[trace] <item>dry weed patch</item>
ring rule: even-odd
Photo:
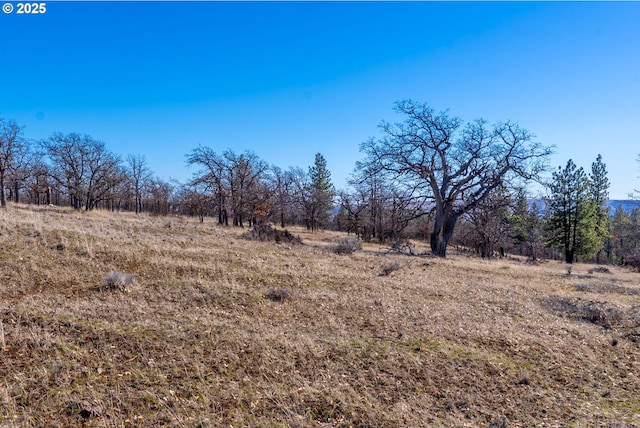
[[[362,244],[361,240],[357,237],[353,236],[347,236],[340,239],[337,244],[332,247],[333,252],[337,254],[352,254],[357,251],[362,250]]]
[[[212,221],[174,217],[169,228],[163,218],[104,212],[82,213],[49,207],[11,206],[0,213],[0,325],[4,340],[0,356],[0,425],[5,426],[373,426],[377,427],[422,426],[526,427],[539,426],[640,426],[640,308],[638,274],[614,268],[606,276],[589,274],[590,266],[577,265],[568,277],[562,264],[551,262],[530,266],[517,259],[486,262],[456,255],[445,260],[388,253],[387,248],[368,244],[348,257],[325,250],[339,242],[344,235],[291,229],[308,245],[294,247],[240,238],[241,231],[216,226]],[[125,293],[95,292],[96,285],[113,276],[112,284],[126,283],[129,275],[135,275],[135,284]],[[384,264],[403,263],[392,275],[379,275]],[[64,251],[51,247],[64,241]]]

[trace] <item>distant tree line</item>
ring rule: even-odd
[[[297,167],[286,170],[270,165],[251,152],[237,153],[230,149],[219,154],[209,147],[198,147],[186,155],[186,164],[199,168],[187,183],[168,182],[156,177],[143,155],[127,155],[125,159],[109,151],[104,143],[88,135],[56,133],[43,141],[32,141],[25,138],[23,130],[15,121],[0,118],[0,186],[1,206],[6,207],[7,201],[70,206],[78,210],[102,209],[124,211],[145,212],[162,215],[180,214],[217,217],[219,224],[243,227],[266,221],[277,223],[283,227],[289,224],[304,224],[310,231],[330,227],[336,194],[325,159],[319,152],[307,171]]]
[[[288,224],[302,224],[311,230],[329,227],[335,194],[325,159],[320,153],[316,154],[314,164],[305,171],[294,166],[286,170],[270,165],[251,152],[238,154],[229,149],[219,154],[210,148],[201,146],[186,155],[187,163],[199,168],[183,189],[182,205],[192,214],[197,213],[201,220],[206,216],[216,216],[219,224],[243,227],[269,221],[284,227]]]
[[[25,138],[21,127],[14,121],[0,118],[0,189],[0,206],[5,207],[8,200],[38,205],[47,204],[71,206],[79,210],[92,210],[97,208],[115,210],[147,211],[158,214],[168,214],[173,201],[175,186],[154,176],[142,155],[128,155],[125,161],[107,149],[104,143],[88,135],[56,133],[44,141],[32,141]]]
[[[542,258],[564,259],[567,263],[590,260],[602,262],[640,265],[640,211],[617,209],[612,215],[606,205],[609,187],[606,166],[599,154],[589,174],[569,160],[564,168],[559,167],[546,183],[543,177],[552,148],[541,145],[530,132],[510,120],[491,124],[481,119],[466,123],[446,111],[436,112],[428,104],[409,101],[396,102],[395,110],[404,119],[396,123],[381,122],[382,137],[367,140],[360,146],[364,157],[356,166],[346,189],[336,191],[325,158],[319,152],[309,168],[290,167],[286,170],[269,164],[248,150],[240,154],[230,149],[220,152],[201,145],[185,155],[186,164],[196,169],[187,183],[169,182],[156,177],[142,154],[128,155],[123,159],[107,149],[104,143],[88,135],[56,133],[44,141],[28,141],[17,122],[0,118],[0,206],[5,207],[8,201],[36,204],[68,205],[78,210],[108,209],[144,212],[161,215],[176,214],[215,218],[221,226],[249,227],[269,221],[280,226],[302,225],[311,230],[331,228],[355,234],[365,241],[390,242],[408,238],[422,238],[428,241],[433,255],[445,257],[449,246],[487,258],[513,253],[535,260]],[[547,196],[533,200],[526,190],[532,179],[547,188]]]

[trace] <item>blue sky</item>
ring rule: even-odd
[[[542,143],[557,146],[550,165],[564,165],[569,158],[588,170],[599,152],[608,166],[612,198],[621,199],[640,185],[637,156],[640,152],[640,2],[490,2],[48,2],[44,15],[0,14],[0,38],[4,41],[0,61],[0,116],[17,120],[29,138],[42,139],[56,132],[84,132],[105,142],[110,150],[120,154],[143,154],[158,176],[186,181],[194,171],[185,166],[184,155],[199,145],[239,152],[251,150],[268,162],[284,168],[291,166],[309,167],[316,152],[324,153],[337,187],[342,188],[361,155],[358,144],[372,136],[379,136],[379,122],[402,120],[391,111],[395,100],[410,99],[429,102],[436,110],[446,109],[467,121],[482,117],[492,122],[511,119],[533,132]]]

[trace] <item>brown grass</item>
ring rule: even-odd
[[[338,255],[329,250],[345,235],[331,232],[309,234],[300,228],[292,231],[304,240],[304,246],[248,241],[239,237],[243,231],[219,227],[212,221],[173,217],[169,228],[164,218],[105,212],[78,213],[63,209],[12,206],[0,212],[0,330],[4,343],[0,355],[0,426],[23,426],[330,427],[429,427],[433,426],[480,427],[631,427],[640,425],[640,290],[638,274],[611,267],[610,273],[588,272],[594,266],[576,265],[569,277],[563,264],[551,262],[531,266],[514,259],[488,262],[455,255],[445,260],[388,253],[388,248],[367,244],[353,255]],[[135,275],[135,282],[125,289],[100,287],[110,271]],[[381,277],[380,267],[396,262],[402,268]]]

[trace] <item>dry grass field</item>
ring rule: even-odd
[[[486,261],[455,254],[446,259],[389,253],[385,247],[370,245],[351,255],[337,255],[329,249],[342,235],[330,232],[310,234],[295,228],[304,245],[248,241],[240,237],[242,231],[216,226],[215,221],[103,212],[78,213],[63,208],[14,206],[0,212],[0,427],[86,426],[93,427],[625,427],[640,426],[640,274],[612,267],[609,272],[593,271],[594,266],[577,264],[568,276],[566,266],[554,261],[531,266],[516,258]]]

